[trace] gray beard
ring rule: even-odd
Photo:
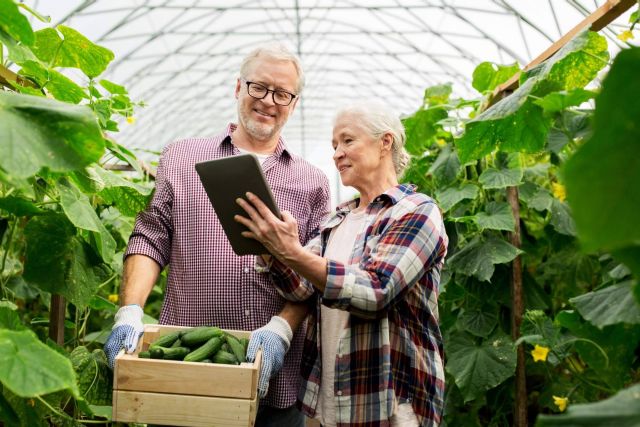
[[[239,118],[243,126],[249,135],[258,140],[269,140],[275,135],[278,130],[276,125],[271,126],[267,125],[261,125],[245,115],[240,111],[238,111]]]

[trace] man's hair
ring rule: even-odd
[[[247,54],[241,63],[240,72],[240,76],[245,79],[252,63],[259,57],[266,57],[278,60],[289,61],[293,63],[298,75],[298,80],[296,90],[297,96],[301,93],[304,86],[305,80],[303,69],[299,57],[285,46],[284,44],[277,42],[271,42],[259,46]]]
[[[400,177],[409,163],[410,157],[404,146],[406,141],[405,129],[398,115],[385,105],[379,102],[370,100],[359,102],[345,106],[339,109],[335,117],[334,124],[341,115],[349,114],[355,116],[354,122],[361,124],[368,132],[370,136],[376,139],[381,137],[388,132],[392,137],[392,160],[396,174]]]

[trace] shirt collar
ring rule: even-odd
[[[222,141],[220,145],[229,144],[233,147],[232,137],[231,139],[232,134],[236,129],[238,125],[234,123],[229,123],[226,128],[224,133],[222,135]],[[291,157],[289,150],[286,145],[284,138],[280,136],[275,150],[273,154],[279,158],[285,155]]]
[[[375,198],[372,203],[388,201],[392,204],[395,204],[402,199],[407,196],[414,193],[417,187],[412,184],[400,184],[390,188]],[[356,198],[338,205],[336,209],[336,213],[342,213],[346,214],[357,207],[360,199]]]

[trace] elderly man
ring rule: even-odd
[[[235,256],[193,167],[197,162],[244,153],[253,153],[258,157],[280,209],[292,212],[300,226],[299,241],[303,244],[311,238],[329,209],[329,182],[322,172],[288,150],[280,133],[296,106],[305,80],[299,59],[280,44],[258,47],[243,60],[235,89],[239,124],[231,124],[217,137],[185,139],[166,146],[161,156],[156,179],[156,191],[148,208],[139,214],[125,254],[121,301],[122,305],[115,317],[115,325],[104,348],[111,362],[122,348],[129,352],[134,350],[142,330],[142,308],[162,269],[170,264],[166,293],[159,321],[163,324],[190,326],[213,325],[229,329],[252,330],[249,349],[263,347],[263,364],[258,387],[261,400],[256,426],[303,426],[304,418],[294,406],[299,384],[299,373],[304,331],[294,334],[306,316],[306,305],[288,302],[278,294],[268,275],[257,268],[255,256]]]

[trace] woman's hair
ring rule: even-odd
[[[298,75],[296,94],[300,95],[304,86],[305,78],[301,63],[298,56],[287,48],[284,44],[277,42],[271,42],[266,44],[261,45],[254,49],[246,55],[241,64],[240,71],[240,76],[246,79],[248,73],[251,65],[257,58],[262,56],[278,60],[289,61],[293,63]]]
[[[405,129],[400,120],[398,115],[393,112],[390,108],[376,101],[357,102],[356,103],[340,108],[335,117],[334,124],[341,115],[349,114],[355,116],[359,124],[363,125],[368,132],[370,136],[377,139],[388,133],[392,136],[392,160],[397,176],[401,176],[409,163],[410,157],[404,146],[406,141]]]

